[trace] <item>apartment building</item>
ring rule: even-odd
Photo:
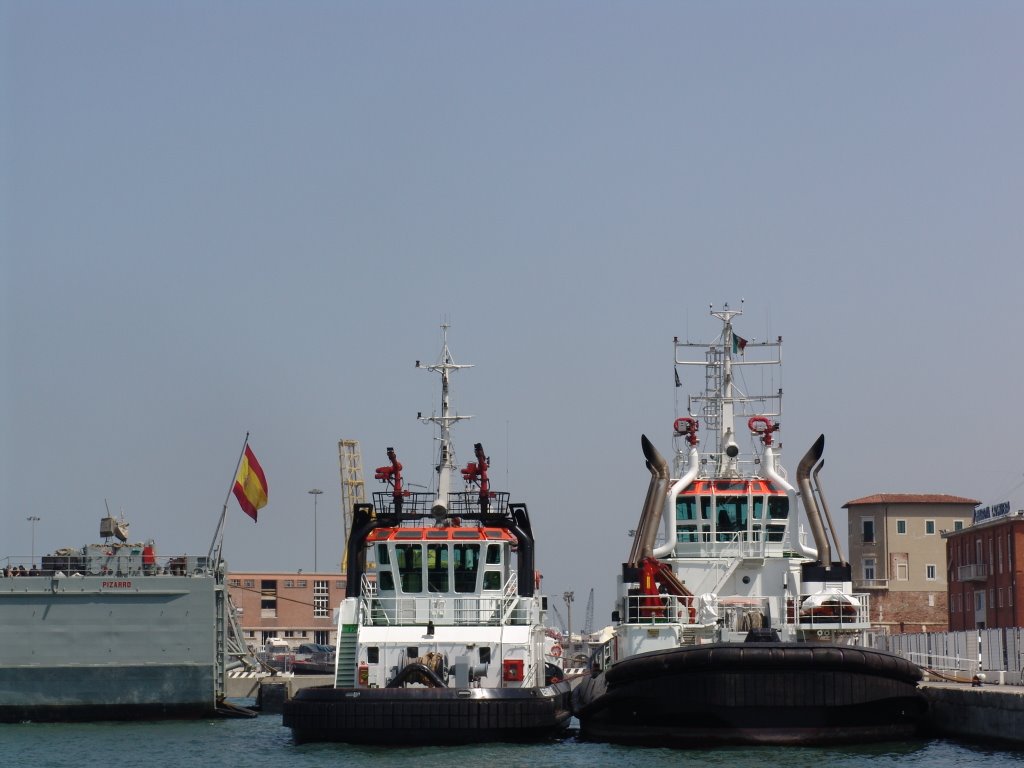
[[[305,642],[336,645],[337,633],[335,611],[345,597],[345,577],[339,573],[306,573],[300,572],[232,572],[227,575],[228,591],[247,644],[257,650],[272,639],[281,639],[293,647]]]
[[[1024,566],[1024,508],[1011,514],[1009,501],[977,510],[970,526],[944,533],[949,569],[949,629],[955,631],[979,629],[1013,628],[1024,626],[1024,580],[1020,577]]]
[[[958,531],[970,525],[978,500],[943,494],[898,494],[882,493],[856,499],[843,505],[848,513],[848,543],[855,591],[870,593],[872,627],[888,633],[943,631],[949,629],[947,561],[946,544],[942,535],[945,531]]]

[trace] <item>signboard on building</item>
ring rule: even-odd
[[[983,521],[1008,515],[1010,511],[1010,502],[1006,501],[993,505],[976,508],[973,515],[973,523],[976,524]]]

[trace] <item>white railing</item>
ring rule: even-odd
[[[518,576],[513,571],[500,593],[490,596],[474,594],[445,593],[421,596],[399,595],[382,596],[375,584],[363,583],[360,604],[360,623],[365,626],[385,626],[422,625],[432,621],[435,625],[526,625],[530,618],[527,600],[517,594]]]
[[[691,624],[696,623],[696,598],[691,596],[678,596],[664,594],[655,596],[632,595],[625,599],[625,615],[621,618],[627,623],[652,624],[661,623],[670,623]]]
[[[795,604],[799,607],[793,616],[792,610],[787,612],[787,620],[802,629],[860,630],[870,628],[870,595],[866,593],[855,593],[851,595],[837,596],[811,608],[805,604],[812,595],[801,595]],[[853,598],[852,602],[843,598]]]

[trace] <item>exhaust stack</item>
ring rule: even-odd
[[[630,565],[638,566],[646,557],[652,557],[659,523],[669,482],[669,467],[665,460],[645,435],[641,436],[641,444],[648,468],[651,473],[651,479],[635,536],[629,560]]]
[[[826,566],[831,564],[831,547],[815,497],[810,480],[811,471],[821,458],[824,446],[824,436],[822,433],[801,460],[797,469],[797,483],[818,553],[818,562]]]

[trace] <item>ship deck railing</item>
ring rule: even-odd
[[[44,555],[33,563],[31,558],[5,558],[0,567],[0,578],[25,576],[64,577],[87,576],[129,577],[208,575],[213,572],[207,556],[180,555],[172,556],[154,556],[151,563],[144,560],[142,545],[117,544],[108,546],[91,545],[82,550],[75,550],[68,554]],[[17,573],[10,573],[10,569],[16,569]]]
[[[468,491],[449,493],[446,502],[446,518],[465,516],[471,519],[478,516],[483,512],[479,492]],[[438,498],[436,493],[414,492],[401,497],[400,511],[402,515],[416,515],[424,518],[433,516],[433,509]],[[389,492],[373,492],[374,512],[379,516],[390,516],[399,512],[398,505],[393,494]],[[487,498],[487,515],[507,516],[510,493],[506,492],[490,492]],[[402,525],[416,526],[417,521],[403,521]]]
[[[530,600],[517,594],[518,575],[513,571],[500,593],[482,594],[438,593],[418,596],[405,594],[383,595],[376,584],[364,578],[360,599],[359,623],[364,626],[408,626],[425,625],[430,621],[436,626],[481,626],[526,625],[531,621]]]
[[[711,613],[697,596],[655,595],[631,595],[624,599],[624,622],[632,624],[661,624],[704,625],[710,623],[720,623],[723,629],[736,632],[768,627],[772,625],[772,612],[769,598],[762,596],[720,596]],[[813,608],[800,608],[812,595],[803,595],[787,602],[785,624],[799,629],[813,631],[857,631],[870,628],[870,593],[856,593],[839,596]]]
[[[787,623],[795,624],[799,629],[808,630],[856,631],[869,629],[871,625],[870,616],[870,593],[853,593],[829,600],[820,606],[812,608],[805,607],[807,601],[813,595],[801,595],[796,604],[802,607],[796,612],[787,607]]]

